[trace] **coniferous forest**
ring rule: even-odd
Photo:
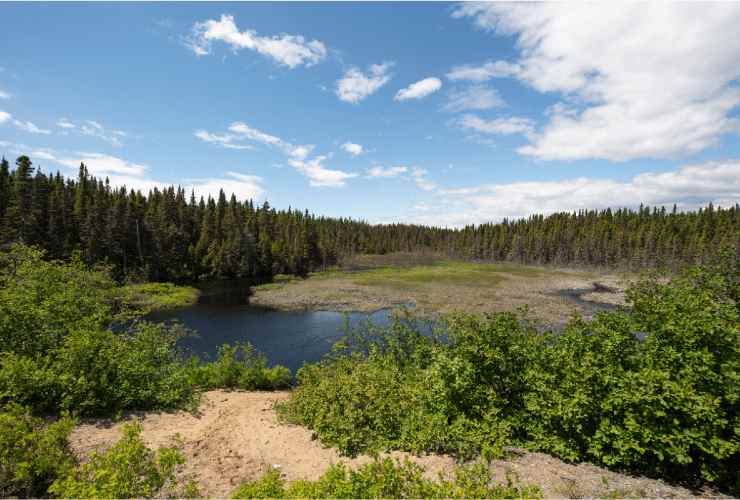
[[[13,169],[4,157],[0,166],[0,243],[19,241],[44,248],[50,258],[67,258],[78,250],[87,263],[109,263],[118,277],[133,276],[156,281],[189,281],[208,278],[251,278],[268,279],[279,272],[300,275],[338,263],[343,257],[359,253],[432,252],[454,258],[506,261],[528,264],[618,267],[636,269],[666,266],[672,268],[708,262],[720,253],[740,253],[740,205],[717,209],[711,205],[697,211],[682,211],[664,207],[568,212],[451,229],[405,224],[372,224],[347,218],[329,218],[290,208],[278,210],[266,202],[258,206],[252,200],[240,201],[222,191],[217,199],[200,197],[173,186],[144,193],[110,185],[107,179],[94,178],[82,163],[76,180],[42,172],[28,156],[19,156]]]

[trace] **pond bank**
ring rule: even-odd
[[[314,311],[319,310],[371,312],[408,304],[419,315],[430,317],[455,311],[478,313],[505,311],[527,306],[534,318],[550,323],[564,321],[576,310],[585,316],[591,316],[595,310],[593,303],[624,304],[623,290],[628,277],[622,275],[506,264],[476,264],[456,262],[441,262],[436,264],[401,268],[389,267],[365,270],[337,271],[315,274],[306,279],[295,279],[280,283],[254,287],[254,292],[250,299],[251,304],[283,311]],[[565,293],[569,290],[578,290],[578,294]],[[614,289],[614,293],[606,292],[604,288]],[[593,282],[604,286],[595,289]]]

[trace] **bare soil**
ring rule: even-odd
[[[343,457],[334,449],[323,447],[307,428],[279,423],[273,405],[289,397],[289,392],[237,392],[211,391],[204,394],[198,411],[193,413],[182,411],[170,413],[151,412],[127,415],[123,420],[115,423],[108,420],[87,421],[76,427],[71,436],[72,449],[83,460],[94,450],[103,451],[118,439],[123,421],[140,418],[143,426],[142,438],[151,447],[168,446],[181,439],[187,464],[178,471],[179,478],[196,479],[203,495],[209,497],[227,497],[241,482],[257,479],[270,465],[279,468],[287,480],[316,479],[334,463],[342,461],[355,468],[372,460],[370,456]],[[694,497],[691,491],[655,480],[616,473],[588,464],[570,465],[548,455],[512,449],[510,459],[493,461],[491,468],[493,477],[504,482],[508,472],[524,483],[539,485],[546,498],[583,497]],[[442,455],[413,456],[405,453],[393,452],[391,456],[401,459],[406,457],[425,468],[428,477],[435,478],[441,473],[449,478],[456,463],[451,457]]]

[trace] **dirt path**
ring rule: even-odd
[[[142,437],[149,446],[157,447],[171,444],[178,433],[182,441],[187,463],[179,472],[181,476],[197,479],[202,494],[211,497],[227,497],[241,482],[255,479],[271,465],[279,467],[287,480],[318,478],[332,463],[343,461],[355,467],[371,460],[367,455],[351,459],[340,456],[335,450],[323,447],[306,427],[278,424],[273,404],[289,397],[289,392],[237,392],[211,391],[205,393],[198,412],[148,413],[131,416],[127,418],[141,418],[143,426]],[[588,496],[608,496],[610,492],[622,496],[659,497],[689,497],[692,492],[653,480],[622,475],[589,465],[570,465],[547,455],[521,451],[511,459],[492,463],[493,476],[504,481],[507,471],[514,472],[521,481],[540,485],[546,497]],[[112,424],[108,421],[95,421],[80,424],[71,435],[72,449],[82,458],[95,449],[103,450],[119,439],[121,423]],[[454,467],[454,460],[448,456],[431,455],[409,458],[426,468],[430,477],[450,473]],[[401,458],[409,455],[395,452],[393,456]]]

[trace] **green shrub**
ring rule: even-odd
[[[734,493],[740,492],[737,472],[740,461],[740,391],[740,307],[738,303],[738,265],[715,269],[692,269],[668,283],[649,278],[628,291],[632,309],[601,314],[589,321],[573,317],[563,332],[540,332],[518,314],[502,313],[479,316],[460,314],[446,317],[446,340],[423,339],[417,324],[399,320],[384,331],[370,329],[364,336],[353,333],[334,355],[317,364],[305,366],[297,373],[298,384],[289,401],[278,408],[283,419],[311,427],[322,441],[352,455],[366,450],[387,449],[454,453],[465,458],[482,452],[487,458],[498,455],[506,441],[555,454],[569,461],[587,461],[680,481],[694,487],[709,481]]]
[[[28,411],[17,405],[10,405],[0,412],[0,497],[38,497],[46,495],[47,489],[56,478],[67,473],[74,465],[67,438],[75,423],[69,418],[64,418],[45,426],[43,419],[32,417]]]
[[[121,410],[182,407],[193,400],[194,390],[188,377],[188,372],[175,348],[175,343],[180,333],[172,327],[142,322],[136,324],[125,334],[99,330],[81,330],[68,333],[62,341],[61,345],[44,355],[26,356],[10,353],[3,354],[0,369],[0,402],[12,401],[27,405],[40,413],[55,413],[66,411],[83,416],[115,414]]]
[[[104,453],[94,452],[88,461],[69,471],[65,476],[58,479],[50,486],[49,493],[64,498],[148,498],[166,495],[175,496],[197,496],[197,491],[192,483],[184,485],[178,484],[175,475],[176,467],[184,463],[184,458],[177,447],[160,447],[156,452],[146,447],[140,437],[141,425],[137,423],[123,425],[123,436],[117,443]]]
[[[224,344],[219,349],[219,355],[216,361],[208,363],[201,363],[193,362],[190,366],[190,379],[193,384],[206,389],[225,388],[230,389],[259,390],[269,390],[290,388],[292,381],[292,375],[289,369],[280,365],[268,368],[266,357],[255,350],[249,342],[238,342],[233,345]]]
[[[277,469],[270,469],[257,481],[245,483],[234,492],[233,498],[538,498],[542,495],[537,487],[516,485],[510,479],[506,485],[500,484],[492,485],[488,468],[481,463],[458,467],[455,472],[455,479],[433,481],[423,478],[423,468],[408,461],[402,463],[387,458],[376,460],[356,470],[350,469],[343,464],[335,464],[316,481],[301,480],[286,484]]]
[[[83,329],[100,329],[108,326],[114,318],[115,283],[104,270],[90,269],[77,257],[69,262],[43,260],[43,252],[20,244],[14,244],[6,251],[0,252],[0,344],[2,351],[31,356],[42,354],[59,346],[69,331]]]

